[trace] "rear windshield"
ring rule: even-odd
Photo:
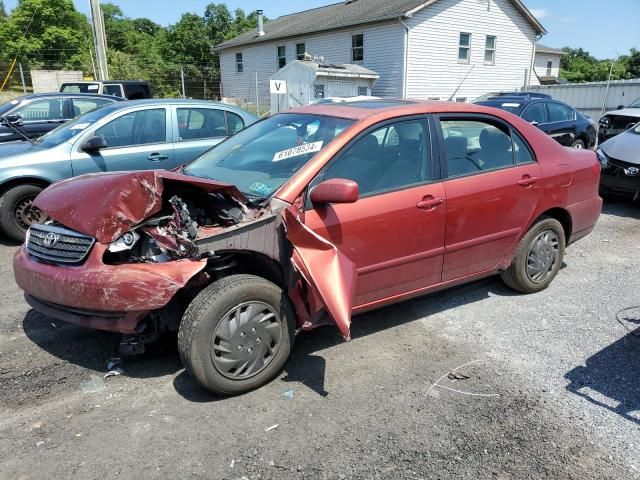
[[[493,100],[488,100],[479,102],[475,102],[480,105],[501,109],[517,115],[521,112],[524,105],[518,101],[510,100],[502,100],[497,99]]]
[[[71,93],[98,93],[99,89],[99,83],[64,83],[61,88],[60,92]]]

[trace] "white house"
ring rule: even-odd
[[[520,0],[347,0],[343,2],[280,17],[265,23],[263,31],[250,31],[219,45],[222,92],[222,96],[254,102],[257,94],[263,103],[269,96],[269,77],[289,62],[303,57],[305,53],[323,57],[326,63],[359,64],[378,73],[380,77],[373,89],[372,96],[469,101],[488,92],[513,90],[539,84],[536,75],[531,75],[536,40],[547,32]]]
[[[538,79],[541,84],[553,84],[558,83],[561,57],[566,54],[565,52],[541,44],[537,44],[536,49],[534,67],[534,71]]]

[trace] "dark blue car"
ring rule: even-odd
[[[0,105],[0,116],[11,122],[30,138],[37,138],[47,133],[77,116],[88,112],[104,105],[123,100],[115,96],[78,93],[42,93],[22,96]],[[0,119],[0,142],[5,142],[24,139],[25,138]]]
[[[508,111],[528,121],[549,135],[562,145],[582,149],[587,148],[591,149],[595,148],[597,131],[593,121],[570,106],[546,96],[539,95],[523,92],[522,94],[504,95],[493,96],[473,103],[496,108]]]

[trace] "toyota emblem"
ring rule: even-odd
[[[59,235],[54,233],[48,233],[44,238],[43,242],[45,246],[50,248],[55,246],[57,243],[59,239]]]
[[[628,176],[635,176],[639,174],[640,173],[640,169],[636,167],[630,167],[626,169],[625,170],[625,174]]]

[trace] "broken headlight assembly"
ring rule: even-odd
[[[127,231],[119,238],[110,244],[107,251],[114,253],[130,250],[136,243],[140,239],[140,235],[134,231]]]

